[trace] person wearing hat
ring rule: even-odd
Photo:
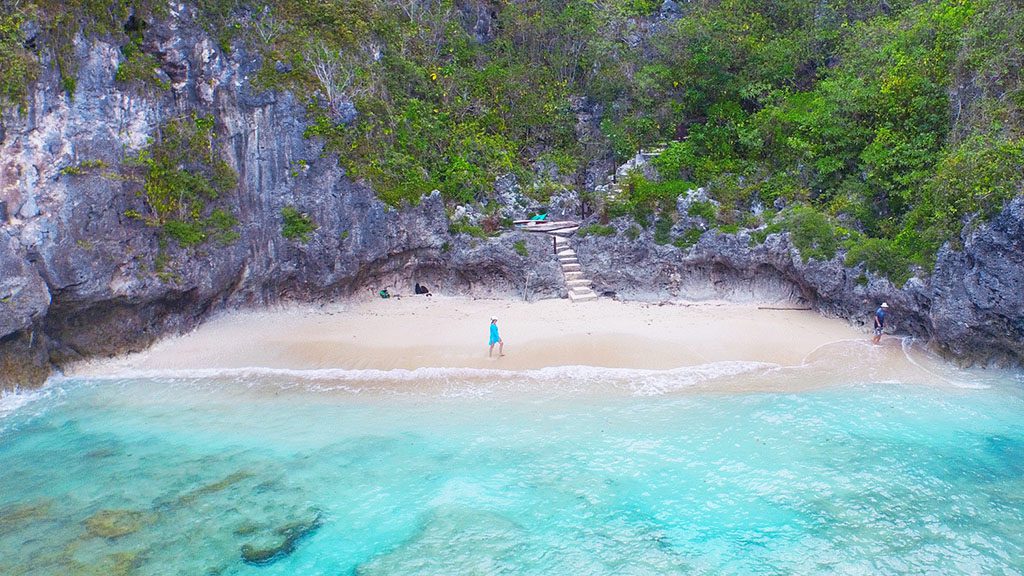
[[[875,312],[874,319],[874,331],[873,344],[879,344],[880,339],[883,332],[885,320],[886,312],[888,308],[888,304],[884,301]]]
[[[500,337],[497,325],[497,317],[492,316],[490,326],[489,349],[489,357],[492,356],[493,348],[496,343],[499,345],[499,356],[504,356],[503,351],[503,342]]]

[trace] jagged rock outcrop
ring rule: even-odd
[[[472,33],[475,40],[480,43],[489,43],[496,37],[497,19],[498,9],[490,2],[472,2],[464,0],[460,0],[455,3],[463,28]]]
[[[14,383],[37,381],[49,373],[49,365],[42,337],[38,343],[32,327],[42,319],[50,303],[50,296],[45,283],[31,263],[19,252],[15,238],[3,233],[0,233],[0,374],[8,375]]]
[[[988,224],[964,233],[962,252],[946,248],[940,252],[931,284],[931,335],[957,358],[1020,363],[1024,357],[1024,198],[1019,197]]]

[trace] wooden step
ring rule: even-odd
[[[567,230],[573,230],[578,229],[580,223],[573,221],[523,221],[521,220],[512,222],[521,230],[529,232],[548,233],[561,232]]]
[[[579,272],[564,272],[564,277],[566,281],[578,280],[583,278],[583,274],[580,270]]]
[[[577,263],[566,263],[561,266],[563,272],[577,272],[581,271],[581,266]]]
[[[566,284],[570,289],[579,288],[584,288],[584,287],[589,289],[592,285],[592,281],[584,278],[579,278],[581,279],[566,280]]]

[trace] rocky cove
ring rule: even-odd
[[[147,31],[147,49],[158,56],[166,92],[114,81],[123,54],[114,43],[78,36],[73,45],[80,64],[73,93],[65,92],[56,64],[48,61],[30,91],[24,111],[4,110],[0,132],[0,386],[6,389],[38,385],[56,368],[75,360],[142,349],[161,336],[187,331],[218,310],[234,307],[257,307],[283,301],[322,301],[385,287],[406,294],[417,281],[439,292],[510,298],[564,298],[562,277],[547,239],[509,229],[485,238],[451,232],[452,207],[428,189],[416,206],[388,207],[365,182],[353,180],[316,137],[307,137],[307,109],[293,94],[253,86],[260,58],[240,47],[227,54],[194,22],[187,6],[179,5]],[[959,246],[945,245],[933,270],[898,286],[859,267],[846,267],[841,253],[828,261],[804,260],[785,232],[768,235],[762,244],[751,242],[750,233],[706,232],[692,248],[657,244],[649,228],[629,236],[630,219],[611,220],[617,234],[571,239],[598,295],[647,300],[742,297],[800,301],[830,316],[864,322],[878,301],[891,303],[899,332],[927,340],[940,352],[967,364],[1020,364],[1024,357],[1024,199],[1018,197],[987,223],[966,227]],[[125,214],[140,208],[140,199],[117,170],[169,119],[198,114],[214,117],[220,151],[239,179],[234,193],[222,199],[237,215],[237,240],[185,248],[162,239],[159,230]],[[500,211],[506,217],[524,217],[543,207],[573,217],[581,200],[571,194],[545,206],[505,182]],[[281,235],[282,208],[296,206],[317,226],[304,243]],[[701,226],[683,219],[676,227]]]

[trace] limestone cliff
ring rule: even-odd
[[[305,138],[306,112],[291,94],[255,90],[250,80],[260,62],[240,48],[226,55],[205,34],[182,5],[147,33],[147,50],[156,55],[171,87],[167,92],[114,81],[122,55],[117,46],[80,37],[74,42],[81,62],[74,94],[65,94],[52,64],[34,85],[25,112],[5,111],[0,133],[0,387],[23,386],[40,382],[55,362],[140,349],[161,335],[187,330],[210,313],[225,306],[260,305],[284,299],[315,300],[388,285],[394,293],[409,293],[415,280],[443,290],[509,294],[519,290],[529,270],[533,295],[559,295],[562,289],[555,264],[547,260],[547,243],[531,236],[476,239],[451,233],[441,196],[428,192],[417,206],[394,210],[378,200],[371,189],[346,177],[335,157],[323,157],[318,141]],[[223,157],[238,175],[237,190],[221,201],[238,217],[238,240],[224,244],[209,242],[186,250],[161,238],[157,230],[125,212],[140,209],[140,201],[119,170],[168,119],[194,114],[213,116]],[[296,206],[317,226],[306,242],[282,237],[282,207]],[[512,244],[523,239],[531,257],[519,256]]]

